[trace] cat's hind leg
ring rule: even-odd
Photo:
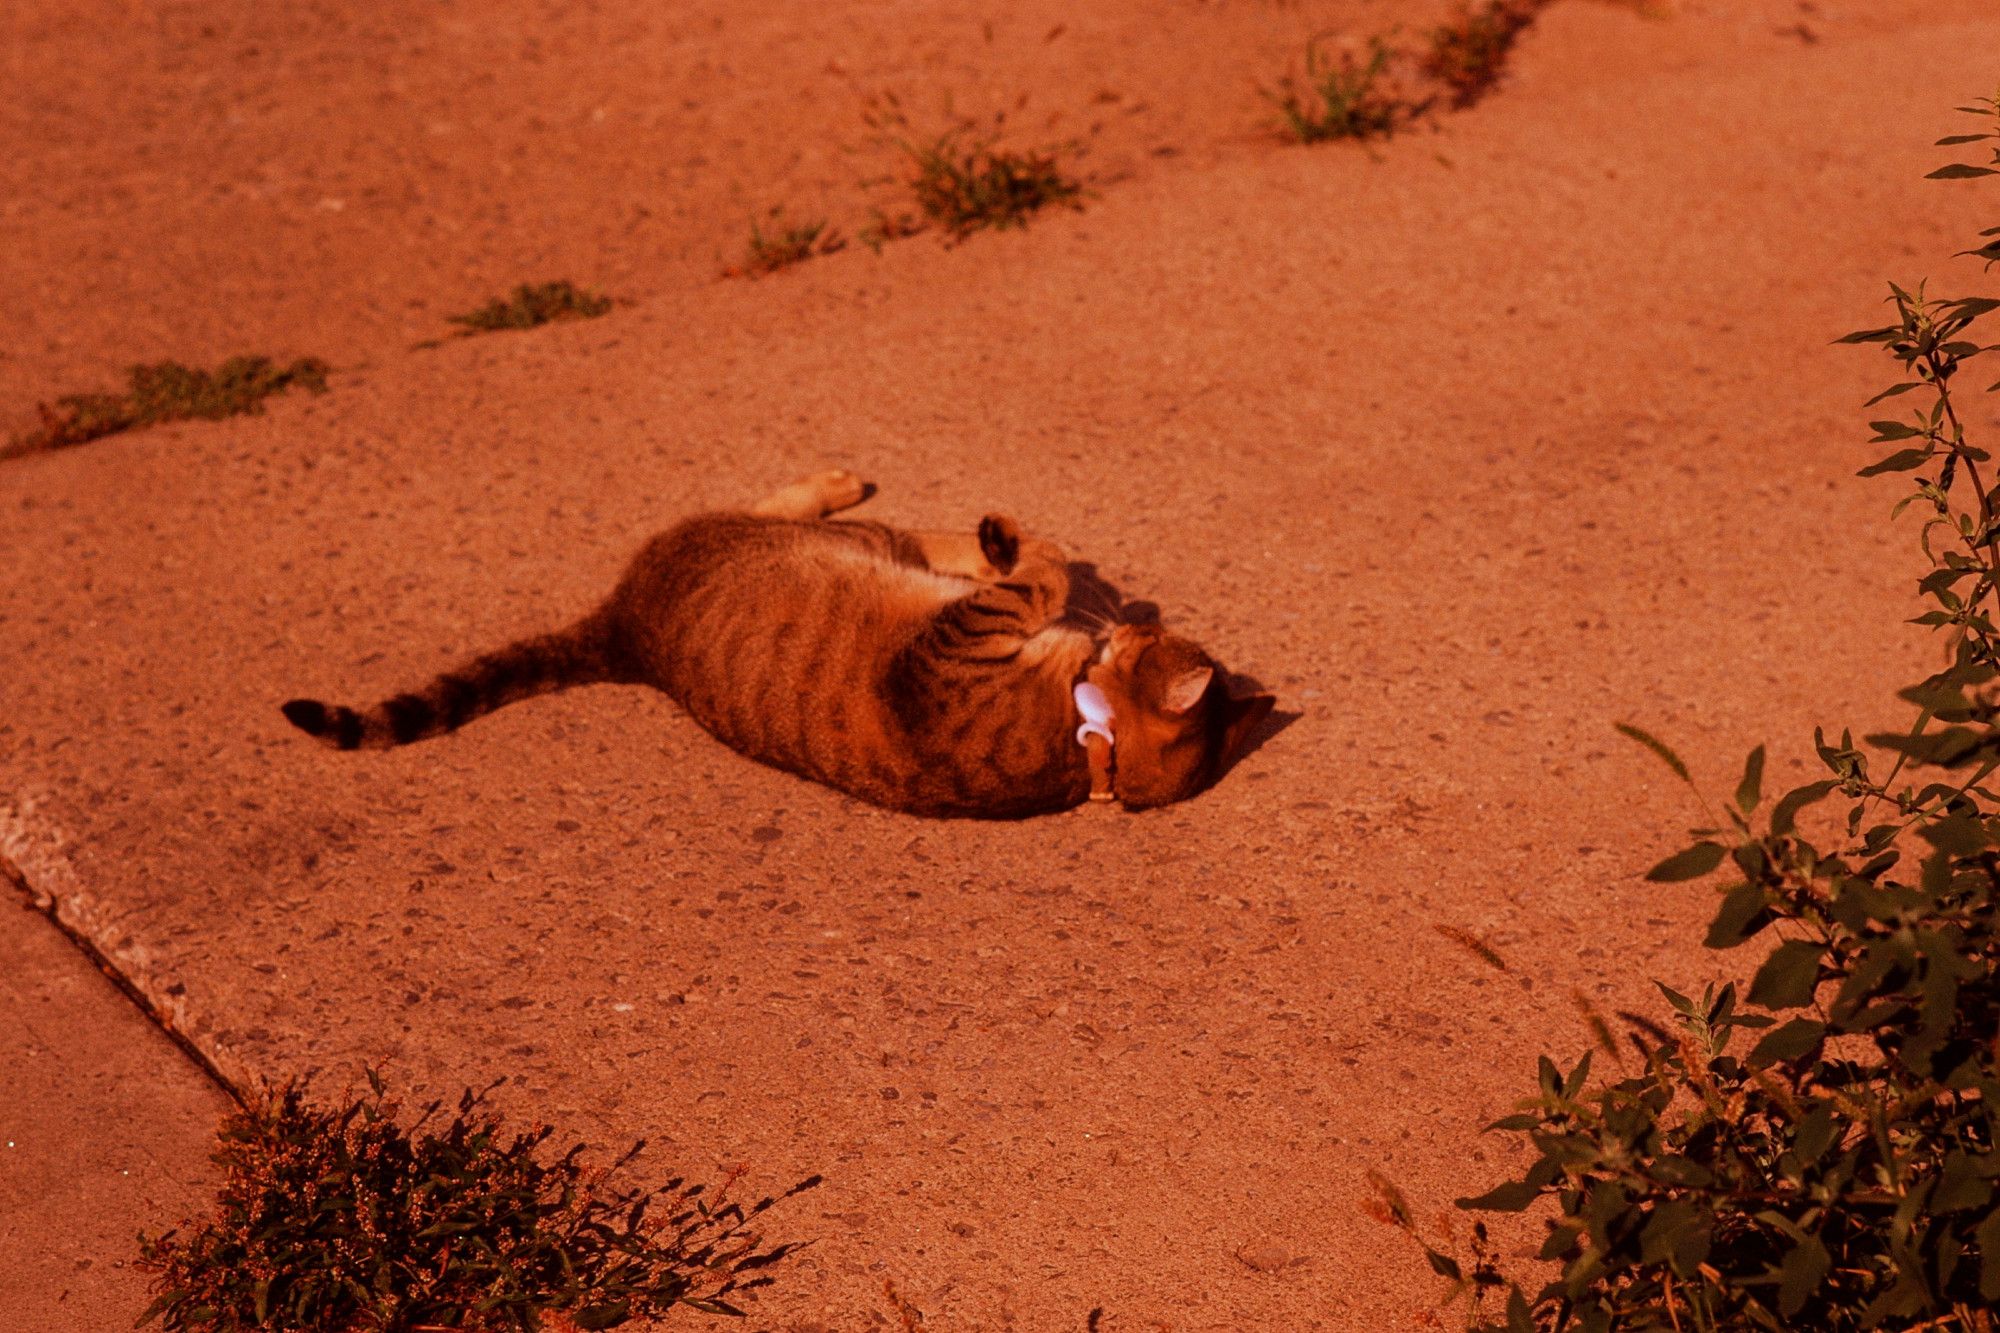
[[[907,664],[927,658],[977,661],[1007,661],[1063,613],[1069,589],[1068,566],[1060,548],[1049,541],[1024,537],[1010,518],[991,514],[982,521],[978,535],[972,538],[982,562],[997,572],[938,609],[927,624],[898,657]]]
[[[937,573],[983,581],[992,581],[1000,577],[1000,572],[985,556],[978,535],[970,533],[937,531],[910,531],[904,534],[914,542],[925,568]]]
[[[750,512],[757,515],[799,520],[815,520],[857,505],[871,494],[871,488],[854,473],[843,469],[835,469],[814,474],[782,488],[751,506]]]
[[[1067,564],[1060,548],[1047,541],[1023,536],[1014,520],[1001,515],[987,515],[976,533],[933,531],[907,532],[921,553],[926,566],[935,572],[987,582],[996,582],[1007,576],[1025,557],[1062,570]]]

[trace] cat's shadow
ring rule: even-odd
[[[1142,599],[1127,601],[1116,587],[1091,562],[1081,561],[1069,563],[1070,591],[1064,616],[1085,627],[1125,624],[1155,624],[1162,620],[1158,604]],[[1218,780],[1304,717],[1303,710],[1286,710],[1281,699],[1237,753],[1228,759]],[[1267,687],[1251,674],[1231,670],[1226,673],[1231,693],[1239,696],[1267,691]]]
[[[1286,710],[1281,699],[1238,751],[1225,762],[1218,781],[1304,717],[1303,709]],[[1245,673],[1228,672],[1232,694],[1243,694],[1265,692],[1265,688],[1258,679]]]

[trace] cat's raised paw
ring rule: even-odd
[[[816,490],[822,516],[845,510],[859,504],[873,493],[873,488],[853,472],[843,469],[835,469],[815,474],[806,482]]]
[[[750,512],[768,516],[797,520],[819,519],[859,504],[873,493],[873,488],[853,472],[843,469],[833,469],[810,475],[783,488],[753,505]]]
[[[1019,557],[1021,534],[1018,526],[1013,519],[1004,515],[990,514],[980,520],[978,535],[982,557],[999,573],[1004,575],[1012,571]]]

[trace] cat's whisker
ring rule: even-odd
[[[1106,616],[1098,609],[1082,605],[1069,607],[1070,614],[1094,634],[1104,631],[1114,626],[1116,622]]]
[[[1119,608],[1114,597],[1101,585],[1092,581],[1073,585],[1073,592],[1080,598],[1075,608],[1079,612],[1089,611],[1103,625],[1115,625],[1118,621]]]

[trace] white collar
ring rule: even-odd
[[[1076,733],[1077,744],[1087,745],[1088,739],[1094,735],[1102,738],[1108,747],[1115,745],[1115,717],[1110,701],[1099,686],[1084,680],[1076,685],[1073,692],[1075,704],[1083,720]]]

